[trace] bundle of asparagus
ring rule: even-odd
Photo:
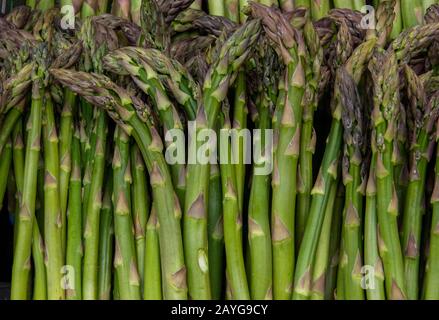
[[[363,1],[323,1],[162,0],[126,1],[87,0],[33,1],[14,7],[0,21],[0,210],[9,215],[13,232],[13,258],[11,278],[11,299],[132,300],[236,299],[365,300],[439,299],[439,152],[439,105],[438,66],[439,6],[433,1],[420,1],[413,6],[399,0]]]

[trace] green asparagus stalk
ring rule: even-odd
[[[435,5],[433,4],[437,4],[437,1],[435,0],[423,0],[422,2],[423,10],[423,14],[425,14],[430,6]]]
[[[190,8],[193,9],[198,10],[202,10],[202,0],[195,0],[192,4]]]
[[[147,176],[145,165],[139,148],[134,144],[131,148],[131,164],[133,180],[132,189],[132,209],[135,234],[137,259],[137,267],[139,274],[141,286],[143,289],[144,279],[145,246],[145,236],[147,225],[148,217],[151,205],[150,197],[146,182]]]
[[[395,188],[393,173],[392,156],[393,145],[395,137],[396,119],[396,113],[398,109],[399,100],[398,79],[396,57],[393,50],[386,54],[376,54],[373,58],[370,66],[375,85],[374,86],[375,92],[373,118],[377,151],[376,171],[377,185],[377,214],[381,237],[380,254],[383,261],[386,283],[386,292],[388,299],[406,299],[403,259],[401,247],[399,239],[397,218],[398,214],[398,200]]]
[[[313,0],[309,0],[311,1],[311,13],[312,17],[315,21],[319,20],[327,15],[331,7],[331,5],[330,1]]]
[[[113,177],[111,173],[109,175],[108,181],[105,186],[102,208],[100,216],[100,224],[99,231],[100,229],[99,248],[99,268],[98,273],[99,277],[98,282],[98,300],[110,300],[111,296],[112,282],[113,261],[114,245],[114,215],[112,202],[113,188]]]
[[[102,208],[102,201],[105,161],[107,126],[107,116],[103,111],[99,111],[97,116],[96,127],[96,141],[94,149],[92,168],[92,174],[88,199],[86,206],[84,230],[84,254],[82,288],[83,286],[83,299],[88,300],[94,300],[98,298],[98,259],[99,237],[99,232],[100,212]]]
[[[60,165],[59,172],[59,183],[60,203],[61,225],[61,237],[63,252],[65,252],[66,244],[66,229],[67,231],[66,220],[67,205],[69,182],[70,184],[71,165],[71,148],[73,133],[73,119],[72,115],[76,102],[76,96],[70,91],[66,89],[64,97],[64,105],[61,113],[59,143],[59,161]]]
[[[224,101],[221,122],[220,146],[222,147],[219,152],[220,156],[220,164],[221,182],[223,203],[224,225],[224,237],[226,253],[226,272],[229,283],[231,298],[237,300],[249,300],[250,296],[245,266],[244,260],[242,236],[242,213],[239,209],[236,179],[235,167],[231,162],[231,153],[230,138],[229,138],[231,126],[229,114],[228,105]]]
[[[64,257],[62,243],[62,219],[60,215],[59,172],[59,150],[58,145],[59,141],[55,122],[54,107],[50,96],[46,92],[43,120],[44,161],[45,165],[44,192],[44,235],[46,248],[47,284],[48,300],[57,300],[64,299],[64,289],[61,285],[62,269]]]
[[[331,127],[319,175],[313,189],[310,211],[303,241],[299,251],[296,268],[293,299],[308,299],[310,292],[310,275],[318,239],[324,216],[324,212],[328,199],[330,187],[337,179],[337,165],[339,157],[342,137],[341,112],[341,106],[340,95],[346,90],[359,83],[361,76],[375,44],[375,40],[373,39],[365,42],[357,48],[349,59],[346,64],[346,72],[339,73],[336,80],[337,86],[334,93],[332,114],[333,118]],[[350,80],[353,75],[354,81]]]
[[[6,192],[8,181],[9,174],[12,160],[12,148],[10,139],[9,139],[5,146],[5,147],[0,157],[0,210],[2,209],[3,205],[4,196]]]
[[[45,263],[45,252],[44,241],[42,237],[37,223],[33,223],[32,248],[32,253],[34,266],[33,289],[33,293],[32,300],[47,300],[47,279]]]
[[[366,0],[353,0],[353,9],[358,11],[362,11],[361,10],[366,4]]]
[[[113,195],[114,217],[115,241],[115,250],[114,265],[117,275],[119,292],[121,300],[136,300],[140,299],[140,283],[136,257],[133,220],[131,209],[131,194],[130,189],[132,180],[131,173],[129,146],[129,136],[118,127],[115,131],[115,145],[113,161],[113,170],[114,182]]]
[[[221,16],[225,16],[225,8],[224,1],[212,0],[208,0],[208,11],[210,15]]]
[[[17,231],[16,246],[14,250],[11,290],[11,299],[16,300],[27,299],[27,290],[29,278],[30,264],[29,264],[31,252],[33,225],[35,213],[37,171],[40,152],[40,144],[42,112],[44,93],[44,85],[43,81],[44,69],[43,65],[36,67],[34,72],[33,79],[32,98],[31,111],[28,122],[32,125],[28,132],[28,136],[26,140],[26,155],[24,169],[24,176],[22,197],[20,203],[20,209],[17,222],[18,224]]]
[[[262,171],[270,167],[272,155],[272,147],[267,139],[266,130],[271,129],[271,123],[270,114],[274,104],[272,100],[272,91],[276,83],[272,83],[274,77],[269,76],[275,66],[272,60],[274,57],[273,52],[267,50],[266,55],[260,59],[259,63],[264,66],[259,75],[262,79],[258,85],[258,110],[257,127],[259,131],[259,136],[255,136],[256,142],[260,149],[259,160],[254,164],[248,211],[248,223],[249,259],[250,263],[249,270],[249,279],[251,298],[257,300],[272,299],[272,254],[270,224],[269,216],[270,209],[269,205],[270,201],[270,174]],[[267,49],[262,47],[261,51]]]
[[[210,282],[212,295],[212,299],[219,300],[222,298],[224,275],[224,230],[223,223],[222,200],[222,194],[220,172],[218,164],[212,164],[210,170],[208,212],[207,224],[208,230],[208,253],[210,277]]]
[[[249,4],[249,1],[247,0],[239,0],[239,22],[242,24],[246,22],[247,20],[247,16],[245,13],[245,11]]]
[[[333,215],[335,214],[334,207],[336,200],[338,186],[334,183],[331,188],[326,209],[321,232],[320,234],[318,247],[317,247],[315,260],[313,268],[312,281],[312,292],[310,298],[312,300],[322,300],[325,298],[326,286],[326,278],[329,261],[329,248],[331,235],[331,231]]]
[[[153,204],[146,228],[145,249],[144,275],[143,296],[144,300],[162,300],[162,285],[160,265],[160,252],[158,234],[158,221],[154,206]]]
[[[306,80],[305,95],[303,101],[302,130],[301,134],[299,162],[299,167],[297,209],[298,207],[296,222],[296,248],[299,248],[302,239],[306,224],[307,216],[309,212],[312,185],[313,181],[313,156],[315,152],[316,136],[314,128],[314,114],[318,105],[318,85],[320,81],[321,73],[321,62],[323,59],[323,50],[320,45],[318,36],[313,26],[312,22],[308,20],[305,25],[305,30],[304,34],[307,47],[309,52],[310,58],[306,66]]]
[[[346,259],[346,270],[344,274],[344,287],[346,300],[364,300],[364,291],[362,287],[362,272],[363,258],[362,231],[363,221],[362,221],[364,185],[362,176],[363,148],[364,139],[362,138],[366,133],[363,123],[363,108],[355,86],[347,91],[342,97],[342,120],[344,128],[344,140],[343,181],[346,191],[342,234],[343,240],[343,259]]]
[[[180,207],[176,201],[176,196],[172,186],[169,170],[162,153],[162,142],[150,119],[150,112],[141,101],[131,96],[123,89],[117,86],[104,76],[61,69],[52,69],[51,73],[58,80],[91,103],[105,109],[108,113],[125,131],[133,136],[141,151],[150,175],[150,180],[153,192],[153,199],[161,210],[157,212],[159,223],[160,256],[163,279],[163,294],[165,299],[186,299],[187,295],[186,278],[186,269],[184,264],[181,231],[179,223],[181,215]],[[100,99],[104,96],[108,99]]]
[[[84,0],[81,10],[81,18],[84,19],[87,17],[91,16],[95,16],[97,13],[99,8],[98,5],[98,0]]]
[[[310,0],[296,0],[294,1],[295,7],[296,8],[302,7],[309,8],[310,8]]]
[[[386,300],[384,281],[384,274],[382,261],[379,252],[378,224],[377,217],[377,202],[376,198],[377,189],[375,172],[376,174],[376,147],[373,138],[372,143],[372,156],[366,193],[365,218],[364,241],[364,255],[365,265],[371,268],[367,276],[371,277],[371,282],[367,283],[366,291],[367,299],[370,300]],[[369,273],[373,271],[373,275]]]
[[[409,183],[405,200],[403,221],[402,244],[404,252],[405,279],[407,288],[407,298],[411,300],[417,300],[419,297],[419,269],[421,238],[422,218],[425,185],[428,163],[431,157],[428,150],[431,150],[431,137],[438,115],[436,101],[434,98],[432,102],[426,101],[425,92],[423,85],[420,79],[410,67],[406,66],[405,71],[407,83],[409,102],[408,122],[411,133],[412,140],[410,148],[410,170]]]
[[[422,24],[423,20],[423,8],[422,1],[420,0],[415,0],[411,1],[401,1],[401,10],[404,30],[412,27],[416,25]]]
[[[337,271],[339,271],[340,256],[341,234],[343,210],[345,199],[344,201],[345,192],[343,184],[339,183],[334,206],[334,211],[332,221],[330,234],[331,234],[328,251],[329,249],[328,258],[329,258],[325,284],[325,300],[333,300],[336,298],[337,282]]]
[[[396,0],[394,8],[395,16],[394,22],[392,30],[391,35],[390,34],[391,39],[395,39],[401,32],[403,28],[403,24],[401,12],[401,0]]]
[[[435,176],[435,185],[432,197],[431,202],[433,208],[431,229],[430,234],[430,243],[429,254],[427,262],[426,273],[424,287],[424,299],[429,300],[435,300],[439,299],[439,294],[437,288],[439,284],[439,221],[439,198],[438,194],[439,186],[439,148],[436,155]],[[436,141],[438,141],[439,134],[436,132]],[[436,123],[436,130],[439,128]]]
[[[302,114],[302,100],[304,92],[305,82],[304,65],[302,59],[304,55],[304,46],[303,39],[295,33],[290,24],[280,12],[267,7],[252,3],[253,14],[263,19],[263,24],[268,34],[279,47],[283,61],[286,67],[285,74],[286,93],[285,101],[282,105],[283,110],[279,110],[280,116],[279,127],[276,133],[277,137],[275,146],[274,165],[272,181],[273,192],[272,197],[272,218],[273,266],[273,299],[290,299],[294,273],[295,259],[295,244],[294,240],[295,218],[295,205],[297,189],[297,170],[300,147],[301,124]]]
[[[60,3],[60,8],[62,8],[65,6],[73,6],[74,11],[75,15],[81,12],[82,2],[83,4],[84,0],[61,0]]]
[[[140,26],[141,24],[140,16],[142,0],[132,0],[131,3],[131,18],[133,22]]]
[[[72,171],[70,176],[68,208],[67,223],[68,221],[67,239],[66,265],[73,267],[74,277],[73,283],[69,283],[69,287],[66,291],[66,298],[70,300],[82,300],[82,260],[83,256],[82,241],[82,214],[81,210],[82,192],[81,158],[79,130],[76,128],[72,141],[71,151],[72,157]]]
[[[96,10],[97,15],[101,15],[107,13],[108,11],[108,0],[98,0],[97,3],[97,12]]]

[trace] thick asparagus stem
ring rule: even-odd
[[[223,16],[225,15],[225,6],[224,1],[212,0],[208,0],[208,11],[210,15]]]
[[[113,176],[114,182],[113,195],[114,217],[115,241],[115,251],[114,264],[117,275],[119,292],[121,300],[136,300],[140,299],[140,283],[137,265],[135,246],[133,220],[131,212],[131,196],[130,187],[132,182],[130,161],[129,144],[129,136],[118,127],[115,132],[115,147],[113,161]]]
[[[318,20],[326,16],[328,13],[331,7],[331,5],[330,1],[312,0],[311,1],[311,13],[313,20],[317,21]]]
[[[439,149],[437,149],[435,171],[435,185],[433,194],[431,199],[431,203],[433,208],[431,229],[430,234],[430,246],[428,259],[427,261],[426,274],[424,286],[424,299],[429,300],[435,300],[439,299],[439,293],[437,289],[439,285],[439,193]],[[437,131],[436,136],[436,141],[439,141],[439,135]],[[439,130],[438,124],[436,124],[436,130]]]
[[[223,110],[224,118],[220,139],[225,139],[219,144],[226,147],[220,150],[220,167],[222,187],[223,208],[224,220],[224,236],[226,256],[226,272],[230,287],[230,292],[232,299],[243,300],[250,300],[250,295],[248,285],[244,259],[242,237],[242,214],[239,208],[236,181],[235,167],[231,163],[231,153],[230,140],[227,134],[231,128],[229,112],[224,106]],[[223,137],[223,132],[227,135]]]
[[[337,8],[354,9],[354,7],[353,0],[334,0],[334,7]]]
[[[36,187],[38,162],[39,160],[42,113],[44,90],[41,72],[35,74],[32,92],[32,99],[31,112],[29,121],[32,125],[28,132],[28,136],[26,140],[26,152],[22,198],[20,202],[20,210],[17,221],[18,225],[17,230],[16,246],[14,250],[11,290],[11,299],[16,300],[22,300],[27,298],[27,290],[29,278],[30,264],[29,264],[31,252],[32,234],[34,230],[33,226],[35,215]]]
[[[46,248],[47,284],[48,299],[53,300],[57,300],[64,299],[64,289],[61,285],[62,269],[64,257],[62,243],[62,222],[60,210],[59,179],[59,154],[58,143],[59,141],[55,122],[54,107],[50,95],[46,93],[45,98],[45,103],[43,119],[44,162],[45,166],[44,191],[44,235]]]
[[[83,286],[83,299],[88,300],[94,300],[98,298],[98,261],[99,233],[100,213],[102,206],[103,182],[104,178],[107,125],[107,116],[104,112],[99,110],[98,112],[96,126],[96,140],[92,173],[90,186],[89,199],[86,206],[84,232],[84,254],[82,288]]]
[[[422,220],[425,184],[428,163],[431,157],[429,153],[431,149],[431,136],[438,114],[437,110],[438,106],[435,98],[430,101],[426,101],[424,88],[419,78],[411,68],[406,65],[405,70],[407,84],[409,101],[408,124],[411,132],[412,142],[410,148],[410,168],[409,183],[405,200],[404,213],[403,220],[402,245],[404,252],[404,261],[405,277],[407,292],[407,298],[411,300],[417,300],[419,297],[419,270]]]
[[[224,4],[225,16],[230,20],[234,22],[239,22],[239,0],[224,0]]]
[[[72,157],[72,171],[70,176],[68,208],[67,223],[67,241],[66,265],[73,267],[74,276],[74,280],[66,291],[66,298],[70,300],[82,300],[82,260],[83,256],[82,239],[82,208],[81,204],[82,198],[82,186],[81,163],[81,158],[79,130],[76,128],[72,141],[72,147],[71,151]]]
[[[380,254],[383,261],[386,283],[386,293],[388,298],[393,300],[398,299],[405,299],[406,295],[405,290],[404,267],[401,247],[399,239],[397,218],[398,214],[398,199],[396,193],[393,174],[392,155],[396,124],[396,113],[398,109],[399,99],[399,92],[398,88],[399,80],[397,69],[396,57],[394,51],[390,51],[387,54],[379,53],[373,57],[370,67],[375,85],[374,109],[373,114],[373,123],[375,130],[375,135],[377,151],[376,171],[377,185],[377,213],[381,239]]]

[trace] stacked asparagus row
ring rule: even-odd
[[[362,300],[439,299],[439,163],[438,142],[439,106],[438,65],[439,5],[411,7],[398,0],[375,1],[375,22],[360,12],[365,1],[334,1],[335,9],[331,9],[328,1],[174,1],[170,0],[124,1],[87,0],[73,1],[28,1],[0,19],[0,209],[10,214],[14,232],[11,299],[131,300],[238,299]],[[375,27],[365,29],[365,19]]]

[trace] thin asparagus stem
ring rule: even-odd
[[[411,1],[401,1],[401,10],[404,29],[407,29],[422,23],[423,21],[423,8],[422,1],[420,0],[415,0]]]
[[[312,283],[312,292],[310,296],[310,300],[322,300],[325,298],[326,286],[326,277],[328,269],[328,264],[330,263],[329,256],[329,251],[331,232],[332,222],[334,213],[334,208],[336,200],[338,186],[335,183],[331,188],[326,209],[321,232],[320,234],[318,247],[317,247],[315,260],[313,268]]]
[[[137,266],[139,274],[141,286],[143,289],[144,279],[145,246],[145,235],[147,226],[149,211],[150,213],[151,202],[146,180],[147,178],[145,165],[139,148],[134,144],[131,148],[131,164],[133,180],[132,189],[132,208],[135,234],[137,259]]]
[[[208,228],[208,253],[211,289],[212,295],[212,299],[218,300],[222,298],[224,275],[224,231],[222,205],[222,193],[220,172],[218,164],[213,164],[210,168],[209,193],[207,226]]]
[[[223,16],[225,16],[225,6],[223,1],[213,0],[208,0],[208,10],[210,15]]]
[[[331,7],[331,5],[330,1],[310,0],[311,2],[311,13],[312,17],[315,21],[319,20],[327,15]]]
[[[8,181],[9,174],[12,161],[12,148],[10,139],[9,139],[4,148],[3,152],[1,153],[0,160],[0,210],[2,209],[3,205],[4,196],[6,192]]]
[[[112,200],[113,190],[113,178],[112,173],[110,173],[105,186],[104,191],[102,208],[100,216],[100,224],[99,231],[100,229],[99,248],[98,293],[98,300],[111,300],[112,279],[114,246],[114,216]]]
[[[144,287],[143,296],[144,300],[162,300],[162,286],[160,264],[160,255],[158,228],[158,220],[155,212],[155,208],[153,203],[146,228],[145,247],[144,277],[144,282],[143,289]]]

